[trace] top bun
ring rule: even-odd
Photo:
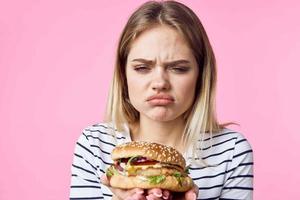
[[[177,165],[179,166],[184,170],[186,164],[185,161],[184,157],[174,148],[173,147],[160,144],[151,142],[139,141],[131,141],[133,142],[129,142],[116,146],[114,149],[111,154],[113,160],[116,160],[122,158],[127,158],[137,156],[141,156],[146,157],[150,159],[156,160],[160,162],[164,162],[170,164]]]

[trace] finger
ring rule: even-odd
[[[102,184],[107,186],[110,187],[109,181],[106,175],[104,173],[100,178],[100,180]]]
[[[135,194],[127,199],[131,200],[146,200],[146,198],[143,194],[135,193]]]
[[[198,197],[199,193],[199,188],[194,182],[194,184],[193,188],[192,188],[196,195],[196,199]]]
[[[185,199],[188,200],[196,200],[197,197],[199,192],[199,187],[198,189],[197,185],[194,184],[193,188],[190,189],[190,190],[185,193]]]
[[[158,197],[153,194],[148,194],[150,195],[146,196],[146,199],[149,200],[161,200],[162,198],[163,197]]]
[[[143,195],[144,191],[144,190],[140,188],[136,188],[127,190],[126,189],[112,188],[112,187],[110,188],[113,193],[118,197],[122,199],[133,199],[132,197],[135,195]],[[139,200],[139,197],[138,198]]]
[[[169,199],[170,195],[170,191],[167,190],[163,190],[162,195],[163,193],[162,198],[166,200]]]
[[[185,195],[185,199],[188,200],[196,200],[196,194],[193,192],[186,192]]]
[[[160,197],[158,197],[153,194],[150,194],[146,196],[146,199],[149,200],[160,200]]]
[[[159,188],[151,188],[153,189],[149,189],[147,193],[150,195],[151,194],[155,196],[153,197],[160,198],[161,198],[163,194],[162,195],[162,190]]]

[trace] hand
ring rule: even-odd
[[[168,190],[163,190],[159,188],[152,188],[147,191],[147,194],[146,199],[149,200],[162,200],[160,199],[167,200],[171,200],[173,197],[173,193]]]
[[[199,190],[198,186],[194,184],[193,188],[184,193],[173,193],[167,190],[162,190],[159,188],[154,188],[147,191],[148,195],[146,196],[147,200],[168,200],[166,199],[175,200],[196,200],[199,192]]]
[[[144,189],[139,188],[127,189],[129,190],[125,189],[114,188],[110,186],[109,181],[106,176],[104,173],[101,177],[101,183],[107,186],[111,190],[113,194],[113,198],[111,199],[120,200],[146,200],[145,196],[144,195]]]

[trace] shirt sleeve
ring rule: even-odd
[[[73,157],[73,162],[71,168],[72,175],[71,177],[70,200],[94,199],[96,200],[100,199],[104,199],[101,189],[99,173],[97,173],[98,166],[96,166],[95,161],[95,155],[91,149],[91,145],[87,136],[87,134],[84,130],[82,134],[79,138],[75,146],[75,149]]]
[[[235,142],[235,146],[232,157],[232,161],[228,169],[225,183],[223,187],[222,192],[220,199],[253,199],[253,152],[251,147],[248,141],[241,135],[240,135]]]

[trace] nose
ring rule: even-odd
[[[163,68],[159,67],[155,70],[155,72],[153,78],[152,85],[152,89],[156,91],[161,91],[168,90],[170,88],[170,84],[168,75],[166,71]]]

